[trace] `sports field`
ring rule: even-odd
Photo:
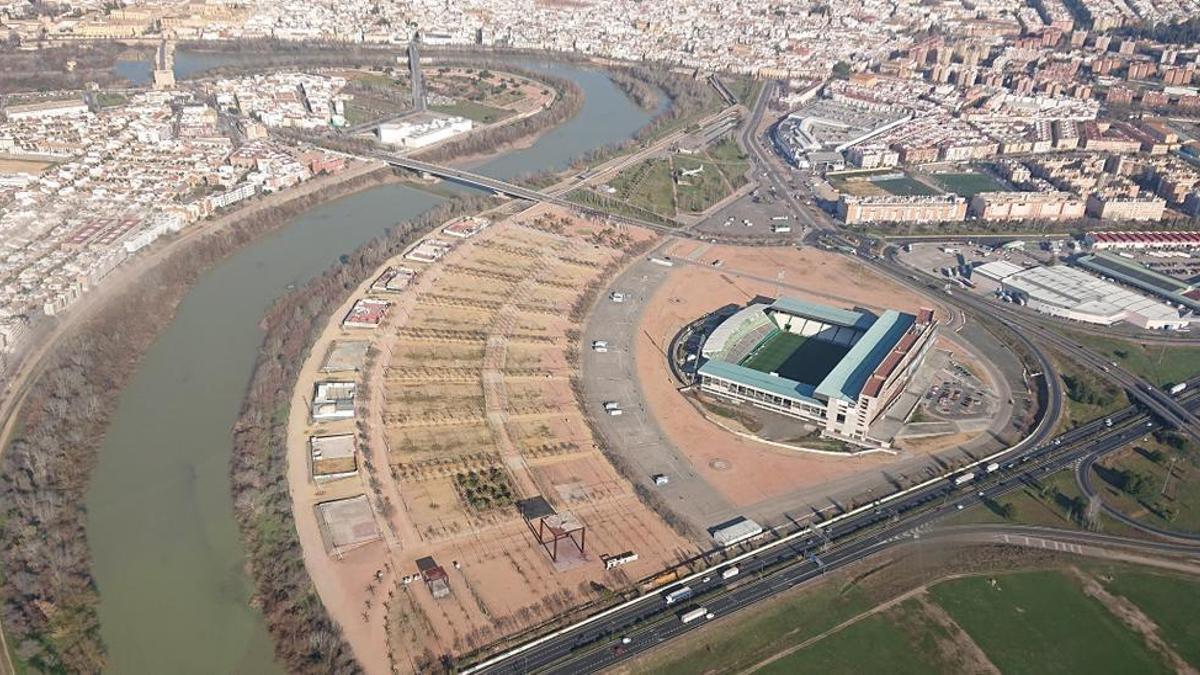
[[[849,348],[779,330],[768,337],[739,364],[749,368],[767,373],[776,373],[782,377],[815,386],[832,370],[847,352]]]
[[[893,195],[906,196],[926,196],[939,194],[938,191],[926,184],[906,176],[899,178],[895,178],[883,179],[871,181],[872,184],[885,190]]]
[[[934,179],[948,190],[968,199],[981,192],[1002,191],[1009,189],[988,175],[974,172],[964,172],[962,173],[946,173],[934,175]]]

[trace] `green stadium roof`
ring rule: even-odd
[[[836,398],[849,401],[856,400],[867,380],[896,344],[899,339],[915,321],[914,316],[888,309],[874,322],[834,368],[815,389],[816,394],[831,399]]]
[[[825,306],[784,297],[777,300],[771,305],[771,309],[776,309],[786,313],[816,319],[826,323],[865,330],[871,326],[876,319],[867,313]]]
[[[699,368],[699,374],[732,381],[790,399],[802,399],[817,404],[821,403],[812,397],[814,387],[788,378],[772,375],[743,366],[720,360],[709,360]]]

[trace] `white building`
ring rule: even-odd
[[[1011,264],[998,261],[981,266],[974,271],[984,277],[999,280],[1002,291],[1039,312],[1085,323],[1111,325],[1123,321],[1145,329],[1179,329],[1189,325],[1189,321],[1180,317],[1179,312],[1170,306],[1094,276],[1078,269],[1061,265],[1014,270]]]
[[[466,118],[429,113],[419,114],[400,121],[385,123],[379,126],[379,135],[381,143],[408,148],[422,148],[470,131],[473,127],[472,122]]]

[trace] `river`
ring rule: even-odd
[[[260,241],[241,250],[199,279],[180,305],[178,315],[146,355],[121,398],[89,489],[87,530],[100,597],[101,631],[109,651],[109,673],[279,673],[264,620],[249,604],[252,589],[232,510],[229,477],[231,434],[262,336],[258,323],[272,302],[291,284],[301,284],[394,223],[414,217],[441,201],[430,193],[387,184],[315,208]],[[521,63],[579,83],[586,97],[580,114],[531,145],[477,167],[477,171],[503,178],[566,166],[574,155],[628,138],[651,117],[636,106],[600,71],[572,65]],[[199,57],[212,66],[213,56],[179,53],[176,67],[193,68]]]

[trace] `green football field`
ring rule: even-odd
[[[832,370],[850,348],[778,330],[770,336],[739,364],[764,373],[777,373],[781,377],[816,386]]]

